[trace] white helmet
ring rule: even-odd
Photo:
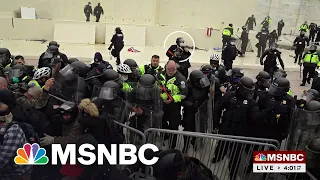
[[[39,69],[34,73],[33,79],[37,80],[38,79],[42,79],[40,78],[46,77],[50,78],[51,73],[51,69],[48,67],[43,67]]]
[[[212,54],[210,57],[210,61],[218,61],[219,63],[220,59],[220,56],[217,54]]]
[[[122,74],[131,74],[132,72],[130,68],[127,64],[119,64],[117,68],[117,71]]]

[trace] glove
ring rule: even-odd
[[[263,61],[260,61],[260,65],[264,65]]]
[[[44,133],[44,136],[46,137],[40,138],[40,145],[42,146],[46,146],[50,145],[54,143],[54,137],[48,135]]]

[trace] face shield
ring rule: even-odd
[[[70,75],[78,75],[79,73],[79,69],[75,68],[70,65],[65,66],[63,69],[62,69],[59,71],[62,76],[66,77]]]
[[[276,87],[276,86],[272,84],[269,89],[268,93],[274,96],[281,96],[286,93],[283,88]]]
[[[0,64],[6,64],[6,61],[7,63],[9,59],[7,55],[8,54],[0,54]]]
[[[210,82],[207,76],[201,76],[203,77],[199,78],[195,81],[198,81],[196,82],[198,87],[203,88],[208,87],[210,84]]]
[[[102,87],[100,90],[99,96],[97,96],[101,99],[108,100],[112,100],[116,98],[117,96],[117,92],[115,88],[107,87]]]
[[[305,101],[306,102],[308,102],[315,99],[315,95],[314,97],[313,93],[305,91],[304,91],[302,95],[301,94],[301,99]]]
[[[139,100],[143,100],[147,101],[152,100],[155,98],[155,90],[157,90],[153,87],[155,86],[145,86],[138,83],[136,89],[136,98]]]
[[[320,116],[320,115],[319,111],[315,112],[309,111],[305,111],[304,109],[305,115],[304,113],[305,120],[305,124],[307,125],[316,126],[320,125],[320,120],[319,122]]]
[[[242,86],[240,86],[239,89],[240,94],[242,94],[245,98],[250,99],[252,99],[254,95],[254,88],[249,88]]]
[[[9,79],[18,78],[23,75],[23,71],[20,69],[13,69],[9,71]]]
[[[264,79],[261,81],[261,85],[266,88],[269,88],[271,83],[271,79]]]

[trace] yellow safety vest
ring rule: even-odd
[[[320,66],[320,64],[319,57],[317,52],[311,53],[312,52],[307,52],[305,55],[304,59],[301,60],[301,63],[305,63],[314,64],[317,66]]]
[[[302,30],[307,32],[308,30],[308,25],[304,24],[303,23],[300,27],[300,31],[302,31]]]
[[[153,68],[151,67],[151,63],[150,65],[146,65],[142,66],[138,69],[140,69],[140,74],[143,75],[146,73],[146,67],[150,66],[149,67],[149,68]],[[159,66],[153,70],[155,70],[155,73],[158,73],[160,68],[162,67],[160,66]]]
[[[29,87],[33,87],[36,86],[41,88],[42,89],[45,87],[43,86],[41,87],[37,80],[31,80],[28,84]]]
[[[293,94],[290,88],[289,91],[286,93],[291,96],[293,95]]]
[[[123,86],[122,89],[124,92],[130,92],[134,89],[126,82],[125,82],[121,85]]]
[[[179,94],[180,92],[179,86],[175,85],[176,77],[170,78],[172,79],[166,80],[166,79],[165,75],[161,74],[160,75],[161,79],[161,83],[167,87],[168,91],[172,97],[174,101],[174,102],[178,103],[176,102],[182,102],[180,101],[184,98]],[[163,93],[160,95],[163,100],[167,100],[168,98],[166,93]]]
[[[230,29],[231,28],[232,30],[232,27],[227,27],[223,29],[222,34],[224,36],[231,36],[232,35]]]

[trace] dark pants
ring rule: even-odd
[[[259,56],[260,58],[261,54],[263,54],[266,48],[266,43],[259,43],[258,48],[258,52],[257,56]]]
[[[277,30],[278,32],[278,37],[280,37],[282,33],[282,28]]]
[[[241,53],[244,54],[245,54],[247,45],[248,43],[248,41],[242,41],[241,48]]]
[[[224,60],[224,62],[225,70],[228,71],[228,70],[232,69],[233,61],[231,60]]]
[[[90,20],[90,14],[86,14],[86,22],[89,22]]]
[[[310,30],[309,40],[312,42],[314,42],[315,37],[315,33],[317,32],[311,32]]]
[[[271,67],[267,65],[264,65],[264,71],[268,72],[270,75],[271,79],[273,79],[273,75],[275,71],[279,69],[277,66]]]
[[[116,47],[115,46],[115,50],[114,48],[111,53],[113,57],[116,57],[116,62],[118,66],[121,62],[120,59],[120,53],[123,48],[123,44],[122,46]]]
[[[96,16],[96,22],[99,22],[100,18],[100,16],[102,15],[98,14]]]
[[[163,112],[164,112],[162,120],[162,127],[163,129],[178,130],[178,128],[181,123],[181,112],[180,114],[181,109],[181,105],[177,103],[172,102],[169,104],[163,104]],[[175,135],[174,134],[173,139],[169,139],[169,142],[172,144],[169,144],[169,147],[173,149],[174,148],[176,147],[177,135]],[[165,137],[166,140],[169,137]]]
[[[222,39],[222,49],[223,49],[225,45],[229,42],[230,38],[229,36],[223,36]]]
[[[179,71],[187,80],[188,78],[188,68],[182,68],[184,69],[179,69]]]
[[[308,80],[308,83],[311,79],[312,78],[314,77],[315,69],[315,67],[311,67],[305,66],[303,69],[303,76],[302,83],[305,84]]]
[[[303,55],[304,49],[304,48],[297,47],[295,51],[295,59],[294,63],[297,63],[298,58],[300,63],[301,60]]]

